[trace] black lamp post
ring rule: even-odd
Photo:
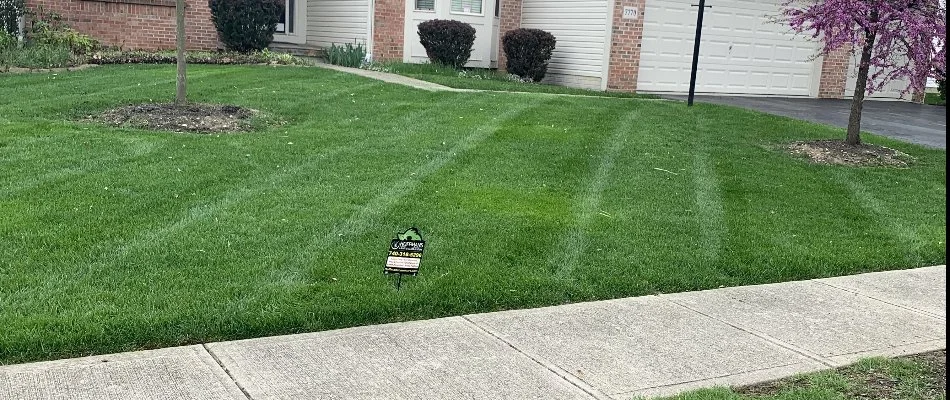
[[[710,7],[705,5],[705,0],[699,0],[698,8],[699,7],[693,53],[691,74],[688,98],[688,106],[692,106],[694,102],[695,90],[700,47],[702,28],[704,14],[705,8]],[[694,4],[693,6],[698,6]]]

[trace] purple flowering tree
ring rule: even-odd
[[[785,22],[796,32],[809,34],[823,43],[819,54],[827,55],[841,48],[848,48],[855,52],[860,52],[860,59],[847,134],[846,143],[854,145],[860,144],[860,123],[864,97],[881,89],[888,83],[895,80],[908,79],[909,85],[905,92],[923,93],[927,78],[941,76],[946,66],[945,42],[946,38],[946,8],[944,0],[785,0],[782,5],[782,15]]]

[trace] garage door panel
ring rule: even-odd
[[[816,44],[793,34],[785,26],[769,22],[769,16],[778,15],[780,0],[758,1],[731,0],[710,2],[713,7],[708,9],[705,17],[697,83],[697,92],[747,94],[809,95],[814,82]],[[644,26],[640,68],[638,78],[638,91],[683,92],[688,91],[697,8],[691,6],[695,0],[652,0],[647,2],[643,16]]]
[[[889,83],[881,90],[870,95],[866,95],[866,98],[879,99],[896,99],[910,100],[911,95],[902,93],[909,85],[909,81],[905,80],[896,80]],[[853,53],[850,61],[848,78],[846,82],[845,97],[852,97],[856,88],[857,74],[859,60],[858,57],[861,52],[858,50]],[[878,69],[873,67],[868,76],[872,76]]]

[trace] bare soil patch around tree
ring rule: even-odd
[[[813,141],[803,141],[793,142],[783,146],[784,150],[796,156],[804,157],[813,163],[833,165],[856,166],[878,166],[907,167],[914,161],[913,157],[900,151],[882,146],[864,143],[857,145],[850,145],[840,140],[817,140]]]
[[[208,134],[216,133],[242,132],[251,130],[251,120],[259,111],[238,106],[194,103],[183,105],[177,105],[169,103],[130,105],[109,110],[97,116],[90,116],[89,119],[113,126],[122,127],[131,127],[152,130]]]

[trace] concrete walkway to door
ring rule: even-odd
[[[946,149],[946,107],[925,105],[896,101],[865,101],[862,119],[862,130],[904,141],[942,149]],[[848,123],[851,104],[851,100],[798,98],[723,96],[698,95],[695,101],[735,106],[767,113],[846,128]],[[687,96],[667,96],[671,99],[685,100]]]

